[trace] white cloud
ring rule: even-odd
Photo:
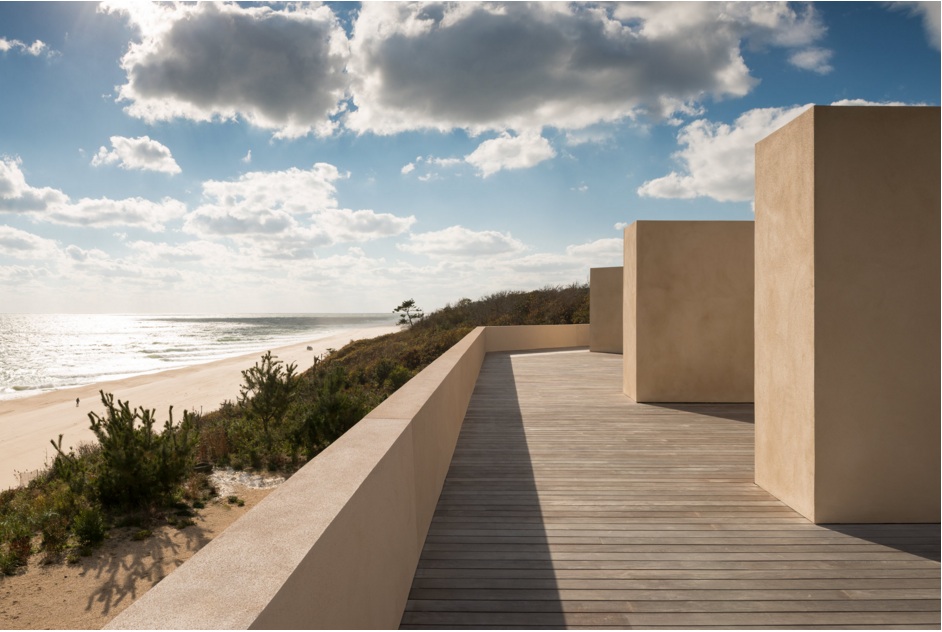
[[[102,146],[90,163],[94,166],[117,163],[120,168],[131,170],[147,170],[173,174],[181,173],[181,169],[172,156],[170,149],[161,143],[146,136],[131,138],[119,136],[111,136],[110,140],[112,147],[111,151]]]
[[[291,168],[283,171],[245,173],[233,181],[208,181],[203,184],[204,203],[186,216],[183,232],[209,238],[230,238],[259,256],[296,259],[312,257],[316,248],[337,243],[362,242],[402,234],[416,221],[413,216],[403,217],[371,210],[354,210],[337,208],[335,181],[347,177],[329,163],[317,163],[310,169]]]
[[[407,231],[416,221],[415,216],[401,217],[386,213],[377,213],[372,210],[328,209],[314,215],[312,222],[320,229],[330,236],[332,242],[361,242],[399,235]]]
[[[5,225],[0,225],[0,256],[6,256],[18,259],[31,260],[48,259],[58,254],[58,247],[54,241]]]
[[[57,53],[49,49],[47,45],[40,40],[36,40],[31,44],[27,44],[17,39],[10,40],[0,36],[0,53],[6,53],[11,51],[22,54],[33,56],[39,56],[44,54],[47,56],[53,56]]]
[[[127,279],[135,281],[164,284],[180,282],[183,277],[178,270],[162,267],[148,267],[140,265],[136,260],[127,260],[113,257],[100,249],[85,249],[71,244],[65,250],[72,269],[80,275],[74,278],[75,282],[88,281],[93,281],[96,285],[102,281],[111,282]]]
[[[811,5],[795,9],[786,3],[630,3],[611,5],[544,3],[478,4],[365,3],[356,22],[349,65],[355,109],[346,118],[351,129],[386,134],[415,129],[467,129],[474,133],[489,130],[537,130],[546,126],[575,130],[601,122],[631,119],[641,114],[667,118],[677,113],[696,113],[700,101],[746,95],[756,83],[740,54],[742,45],[807,49],[823,36],[826,30]]]
[[[823,75],[832,72],[834,68],[830,64],[830,60],[833,54],[831,50],[819,48],[810,48],[797,51],[790,55],[789,62],[799,68],[817,73]]]
[[[249,149],[246,155],[240,160],[244,163],[247,164],[251,163],[252,159],[252,153],[251,149]]]
[[[312,132],[328,135],[335,127],[332,117],[338,113],[347,90],[347,77],[344,70],[348,54],[347,39],[339,22],[327,6],[290,4],[278,9],[264,6],[242,7],[236,4],[160,5],[140,8],[135,4],[107,5],[105,9],[125,14],[141,33],[141,41],[133,42],[120,62],[127,75],[127,83],[119,87],[119,100],[127,102],[127,113],[150,122],[180,117],[200,121],[241,118],[258,127],[274,130],[277,137],[300,137]]]
[[[750,201],[754,195],[754,144],[797,116],[810,106],[804,105],[787,108],[769,108],[749,110],[740,115],[732,125],[702,119],[692,122],[681,129],[677,137],[678,143],[684,147],[673,156],[682,165],[682,172],[673,171],[668,175],[643,183],[638,189],[638,194],[645,197],[687,199],[704,196],[721,201]]]
[[[672,156],[681,164],[681,172],[673,171],[668,175],[644,182],[637,191],[640,196],[659,198],[692,199],[698,197],[709,197],[722,202],[738,202],[751,201],[754,196],[754,148],[755,144],[799,115],[812,104],[782,108],[770,108],[749,110],[740,115],[732,125],[701,119],[684,126],[677,135],[678,143],[684,147]],[[862,99],[844,99],[830,104],[834,106],[897,106],[914,105],[900,102],[875,102]]]
[[[186,206],[180,201],[170,198],[164,198],[159,203],[138,197],[116,200],[105,198],[94,199],[83,198],[73,203],[52,205],[39,218],[44,220],[67,225],[99,228],[114,226],[130,226],[142,228],[154,232],[160,232],[164,230],[167,223],[183,217],[186,212]]]
[[[416,166],[414,162],[410,162],[405,165],[401,168],[401,174],[406,175],[410,173],[415,170]]]
[[[925,105],[927,104],[922,104],[908,103],[896,101],[887,101],[879,102],[862,99],[843,99],[830,104],[836,106],[892,106],[896,107],[903,106]]]
[[[529,168],[544,161],[555,157],[556,153],[548,141],[538,134],[526,134],[514,137],[504,133],[500,137],[482,142],[471,154],[465,156],[465,161],[477,168],[483,177],[487,177],[502,170],[521,169]]]
[[[597,128],[587,128],[585,129],[567,131],[565,135],[565,142],[567,146],[574,147],[589,144],[605,144],[612,140],[612,132]]]
[[[942,27],[942,3],[937,1],[921,2],[900,1],[885,3],[890,8],[896,10],[906,10],[912,15],[921,18],[928,42],[931,46],[937,50],[942,49],[942,42],[940,42]]]
[[[216,263],[221,263],[230,259],[233,253],[223,245],[211,241],[199,240],[190,241],[177,244],[139,240],[128,243],[135,259],[147,262],[155,262],[165,264],[182,264],[199,262]]]
[[[76,226],[95,227],[118,226],[134,226],[153,231],[162,231],[167,222],[182,217],[186,209],[184,203],[166,197],[158,203],[137,197],[119,200],[104,198],[97,199],[83,198],[74,203],[64,192],[48,187],[38,188],[28,185],[20,166],[21,162],[19,158],[2,157],[0,161],[0,212],[10,212],[26,214],[38,220]]]
[[[602,261],[607,263],[613,260],[619,260],[623,259],[623,252],[624,244],[623,239],[615,238],[606,238],[583,244],[575,245],[571,245],[566,248],[566,254],[573,257],[579,258],[593,262],[597,260]],[[596,263],[592,263],[593,267],[597,267]]]
[[[466,258],[477,257],[490,257],[517,254],[526,250],[526,246],[510,234],[496,231],[475,231],[456,225],[442,230],[423,233],[411,234],[408,243],[396,245],[400,250],[411,253],[425,255],[435,258],[444,257]]]

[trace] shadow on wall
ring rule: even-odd
[[[545,526],[540,507],[532,460],[526,437],[511,358],[508,353],[489,353],[484,361],[424,547],[401,624],[403,628],[465,626],[506,628],[520,624],[558,629],[566,626]]]

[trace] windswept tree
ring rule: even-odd
[[[413,299],[409,299],[404,301],[392,311],[400,314],[399,325],[407,325],[411,328],[416,322],[424,318],[424,312],[418,307]]]

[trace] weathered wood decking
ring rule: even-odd
[[[867,525],[826,527],[813,525],[753,483],[752,405],[640,405],[621,395],[621,356],[580,352],[488,355],[481,372],[419,565],[402,623],[402,628],[631,627],[775,627],[940,628],[939,525]]]

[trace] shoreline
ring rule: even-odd
[[[224,400],[237,400],[241,383],[241,371],[250,368],[265,353],[264,349],[253,353],[195,365],[82,386],[73,387],[0,401],[0,490],[20,485],[22,473],[27,479],[31,473],[45,466],[55,452],[49,442],[63,433],[63,446],[73,446],[95,440],[88,421],[88,412],[103,413],[99,390],[114,394],[115,398],[130,402],[131,407],[144,407],[156,410],[158,423],[166,420],[168,407],[173,406],[176,420],[182,419],[183,410],[208,412],[217,408]],[[354,340],[375,337],[400,330],[398,325],[389,325],[348,329],[333,335],[270,349],[272,354],[285,363],[296,363],[300,372],[312,366],[314,357],[322,354],[329,348],[340,348]]]

